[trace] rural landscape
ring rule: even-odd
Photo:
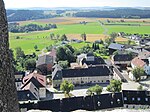
[[[127,33],[130,34],[145,34],[149,33],[150,25],[150,19],[126,19],[102,18],[86,18],[68,17],[59,17],[55,18],[46,19],[23,21],[19,22],[20,25],[35,24],[41,25],[52,24],[56,24],[58,28],[44,31],[37,31],[25,33],[11,33],[9,34],[11,38],[10,39],[10,45],[12,49],[16,48],[21,46],[25,53],[30,53],[34,52],[34,46],[37,45],[39,46],[37,47],[41,50],[46,47],[52,45],[56,42],[56,39],[52,40],[50,40],[50,34],[54,34],[55,36],[59,35],[60,36],[64,34],[66,34],[66,35],[69,40],[73,39],[77,39],[81,40],[81,34],[85,33],[86,35],[87,33],[87,41],[89,42],[93,42],[97,40],[104,40],[110,37],[109,35],[114,32],[118,33],[121,32]],[[118,42],[125,42],[125,44],[128,40],[128,39],[120,37],[119,37],[115,40]],[[73,44],[72,43],[73,47],[78,48],[79,46],[82,47],[87,44],[83,42],[81,43],[78,44],[80,45]],[[86,24],[82,24],[79,22],[87,22]],[[21,39],[16,39],[17,36],[21,37]],[[124,20],[124,22],[121,22],[121,20]],[[14,44],[17,42],[19,44]],[[101,24],[102,22],[103,24],[103,25]],[[107,22],[110,21],[109,23]]]
[[[1,73],[5,80],[5,81],[0,82],[0,93],[5,97],[2,90],[5,90],[3,85],[9,85],[10,88],[6,88],[6,90],[12,90],[10,93],[6,92],[15,102],[13,107],[22,112],[27,112],[38,110],[41,112],[44,110],[55,112],[68,112],[77,111],[81,112],[88,111],[114,111],[119,108],[121,112],[127,112],[133,110],[136,112],[141,111],[150,111],[150,8],[146,6],[130,6],[127,2],[122,2],[121,7],[110,1],[114,6],[101,6],[94,5],[93,7],[89,4],[92,2],[87,0],[90,7],[79,4],[84,6],[76,6],[72,7],[68,6],[64,7],[29,7],[24,1],[24,5],[19,4],[19,7],[7,8],[6,11],[4,5],[0,11],[3,11],[0,16],[0,37],[2,37],[0,47],[2,51],[0,61],[0,67],[6,71]],[[1,101],[1,96],[0,97],[0,111],[5,107]],[[43,4],[43,2],[37,2],[34,6],[40,3]],[[15,94],[16,90],[16,97],[9,94]],[[93,0],[95,4],[98,0]],[[124,3],[129,5],[124,7]],[[5,74],[9,77],[5,79]],[[16,107],[15,103],[20,105]],[[6,8],[8,4],[6,1]],[[69,2],[69,4],[74,4]]]

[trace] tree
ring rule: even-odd
[[[117,33],[114,32],[110,34],[110,36],[112,39],[113,40],[117,37]]]
[[[8,27],[7,20],[6,12],[3,0],[0,0],[0,112],[19,112],[19,105],[17,97],[17,90],[16,90],[14,74],[12,61],[12,57],[11,53],[9,49]]]
[[[76,51],[69,45],[64,46],[62,48],[62,46],[57,48],[56,53],[57,59],[55,60],[60,61],[66,61],[66,60],[70,63],[75,61],[74,51]]]
[[[81,34],[82,41],[83,39],[85,42],[87,37],[85,33]]]
[[[60,87],[60,91],[61,90],[66,94],[69,96],[71,95],[69,95],[70,91],[72,91],[74,89],[74,85],[72,83],[65,80],[61,83]]]
[[[27,61],[26,59],[24,66],[26,70],[34,70],[36,67],[36,63],[35,59],[28,59]]]
[[[129,45],[131,45],[132,41],[130,40],[128,40],[127,43]]]
[[[69,65],[68,61],[59,61],[58,64],[64,69],[68,68],[68,63]]]
[[[137,82],[141,80],[141,76],[145,75],[145,72],[143,68],[137,67],[138,68],[134,68],[132,72],[132,73],[135,78],[136,83]]]
[[[55,33],[51,33],[50,35],[50,39],[53,40],[55,35],[53,34]]]
[[[15,47],[16,53],[16,59],[23,58],[25,58],[24,50],[23,52],[21,48],[22,47],[17,47],[16,49]]]
[[[115,93],[116,92],[120,92],[121,90],[121,88],[122,82],[118,80],[111,80],[110,83],[111,84],[107,86],[107,91]]]
[[[67,41],[67,36],[65,34],[61,36],[60,40],[63,41]]]
[[[96,84],[95,86],[91,87],[87,90],[88,95],[94,95],[92,94],[96,93],[96,95],[100,95],[102,92],[103,88],[100,86]]]
[[[34,48],[37,52],[38,49],[38,46],[36,45],[35,44]]]
[[[143,86],[141,85],[137,87],[137,90],[142,91],[143,90]]]

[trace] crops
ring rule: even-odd
[[[52,45],[56,42],[52,40],[50,40],[50,33],[54,33],[55,35],[59,34],[60,36],[64,34],[66,34],[69,40],[73,39],[77,39],[82,40],[81,35],[81,34],[85,33],[87,36],[87,41],[92,42],[93,42],[96,40],[104,40],[107,38],[109,38],[109,34],[113,32],[119,32],[132,33],[146,34],[144,33],[150,34],[150,19],[124,19],[124,22],[121,22],[122,19],[110,19],[109,17],[110,24],[114,24],[113,25],[109,25],[108,21],[108,18],[84,18],[66,17],[58,17],[60,18],[55,18],[27,21],[19,22],[21,26],[22,25],[33,23],[43,25],[51,23],[53,23],[57,24],[58,29],[54,29],[45,31],[41,31],[25,33],[10,33],[10,47],[13,49],[20,46],[26,53],[30,53],[35,52],[34,47],[34,45],[38,45],[40,51],[42,49],[49,45]],[[116,41],[119,42],[126,42],[129,40],[125,38],[117,38]],[[84,24],[81,24],[79,23],[84,21],[87,22],[84,26]],[[15,39],[17,35],[21,37],[21,39]],[[104,23],[103,27],[99,22],[99,20]],[[82,46],[86,45],[86,43],[81,43],[81,47]],[[134,24],[140,24],[140,26],[134,26]],[[73,46],[77,46],[75,43],[71,45]],[[108,25],[104,25],[107,23]],[[132,25],[127,25],[130,24]]]

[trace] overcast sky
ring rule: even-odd
[[[6,7],[7,8],[21,8],[38,7],[43,7],[47,8],[54,7],[88,7],[101,6],[105,6],[122,7],[138,7],[136,6],[145,7],[150,7],[150,0],[4,0]]]

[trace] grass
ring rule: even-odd
[[[10,46],[13,50],[14,49],[17,47],[21,47],[25,52],[26,53],[30,53],[35,52],[34,47],[36,45],[38,45],[39,50],[41,50],[46,47],[46,46],[55,44],[55,42],[54,40],[50,40],[49,37],[50,33],[58,34],[63,35],[61,34],[66,34],[69,40],[70,39],[74,39],[72,38],[81,39],[81,36],[79,36],[83,33],[86,33],[87,35],[87,41],[94,42],[95,40],[99,40],[101,39],[103,40],[109,37],[109,36],[103,34],[104,30],[108,29],[108,34],[112,33],[113,32],[117,32],[134,33],[145,34],[145,33],[149,34],[150,32],[150,19],[129,19],[125,19],[126,22],[122,24],[140,24],[143,26],[137,26],[117,25],[104,25],[105,29],[96,21],[98,20],[105,21],[108,19],[106,18],[68,18],[62,17],[64,18],[58,18],[44,19],[40,20],[28,21],[20,22],[21,25],[23,25],[31,23],[39,24],[40,25],[44,25],[50,23],[56,23],[58,27],[57,29],[53,29],[45,31],[41,31],[26,33],[10,33]],[[74,48],[79,49],[84,46],[88,44],[84,42],[81,43],[71,43],[71,44]],[[124,38],[117,38],[116,41],[119,42],[123,43],[128,41],[128,39]],[[78,23],[83,21],[87,21],[88,22],[86,25],[80,24]],[[108,20],[115,21],[119,21],[122,19],[110,19]],[[16,36],[19,36],[23,39],[15,39]],[[143,20],[147,22],[148,23],[144,23],[142,22]],[[118,24],[118,22],[114,22],[114,24]],[[144,26],[142,25],[147,24]]]
[[[121,32],[130,33],[135,34],[133,33],[145,34],[145,33],[149,34],[150,33],[149,28],[150,30],[150,26],[129,26],[117,25],[119,26],[115,25],[117,26],[108,25],[106,26],[105,26],[108,30],[108,32],[109,34],[113,32]]]
[[[82,42],[80,43],[72,43],[70,44],[73,48],[78,49],[79,49],[87,45],[88,43],[91,47],[92,45],[92,43]]]
[[[52,45],[56,42],[53,40],[45,39],[41,38],[37,39],[32,38],[28,39],[30,38],[24,38],[22,39],[11,39],[10,42],[10,48],[14,49],[13,50],[17,47],[21,47],[26,54],[29,54],[35,52],[34,46],[37,45],[39,50],[41,50],[47,46]],[[37,54],[40,52],[36,52]]]

